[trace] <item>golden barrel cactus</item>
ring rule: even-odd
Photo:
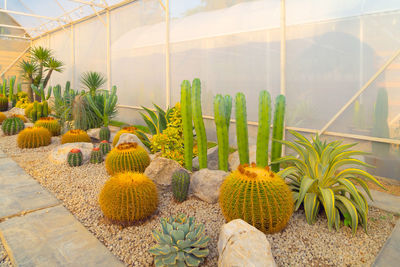
[[[127,126],[129,127],[124,127],[119,131],[118,131],[113,140],[113,141],[112,145],[115,146],[118,142],[121,135],[125,133],[136,134],[137,128],[132,126]]]
[[[57,136],[60,135],[61,130],[61,126],[57,119],[56,119],[52,117],[44,117],[39,119],[35,122],[35,126],[42,127],[43,127],[49,130],[53,136]]]
[[[7,116],[2,112],[0,112],[0,125],[6,118],[7,120]]]
[[[220,189],[220,195],[219,200],[222,212],[226,220],[229,221],[236,219],[242,219],[255,227],[265,233],[273,233],[278,232],[285,228],[293,212],[293,197],[290,189],[283,179],[276,174],[270,171],[268,167],[264,168],[258,167],[254,163],[250,166],[247,164],[241,165],[225,179]]]
[[[27,118],[23,115],[17,114],[13,114],[9,117],[15,117],[19,118],[25,123],[27,123],[28,122]]]
[[[148,154],[145,149],[140,146],[135,142],[131,143],[124,143],[119,145],[111,150],[107,155],[105,163],[107,172],[111,175],[117,173],[130,171],[143,173],[147,167],[150,163],[150,158]]]
[[[21,131],[18,135],[17,139],[17,143],[19,148],[36,148],[42,146],[46,146],[50,144],[51,142],[51,134],[46,128],[42,127],[28,127]]]
[[[135,172],[126,172],[124,173],[119,173],[111,177],[105,184],[100,194],[99,199],[100,208],[105,216],[106,217],[111,220],[123,223],[129,223],[143,219],[149,216],[157,209],[158,201],[158,195],[156,186],[153,181],[143,174]]]
[[[87,133],[85,131],[78,129],[74,130],[71,130],[67,132],[62,136],[61,141],[62,144],[68,143],[83,142],[91,142],[91,140]]]

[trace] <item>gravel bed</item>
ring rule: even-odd
[[[48,161],[48,152],[60,143],[59,137],[53,137],[51,146],[28,150],[16,148],[16,136],[5,136],[0,138],[0,148],[11,157],[46,188],[55,194],[58,199],[62,200],[66,208],[122,261],[128,266],[152,266],[153,256],[146,251],[156,243],[151,235],[151,230],[159,227],[159,218],[173,214],[184,213],[196,217],[196,221],[205,224],[206,232],[211,238],[209,247],[210,254],[203,266],[216,266],[218,258],[217,245],[219,231],[224,222],[218,203],[212,205],[191,197],[183,203],[178,204],[173,201],[171,192],[159,189],[160,201],[158,211],[149,219],[128,227],[124,227],[111,223],[104,218],[98,204],[98,195],[104,183],[109,177],[106,172],[103,164],[95,165],[89,163],[79,167],[71,168],[66,164],[56,165]],[[326,219],[322,213],[314,225],[307,225],[303,211],[299,211],[294,214],[287,228],[280,233],[272,235],[266,235],[272,246],[272,251],[278,266],[365,266],[371,264],[391,232],[398,217],[370,206],[369,217],[368,235],[360,227],[354,237],[349,227],[343,227],[338,231],[328,231]]]
[[[7,253],[1,241],[0,242],[0,267],[11,267],[12,265]]]

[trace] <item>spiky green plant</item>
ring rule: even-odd
[[[106,156],[111,150],[111,145],[108,141],[104,140],[100,142],[99,147],[99,148],[104,156]]]
[[[207,138],[203,119],[202,115],[201,100],[201,83],[199,78],[193,79],[191,92],[192,110],[194,126],[196,131],[196,137],[198,149],[199,167],[200,169],[207,168]]]
[[[231,112],[232,104],[232,98],[228,95],[223,96],[219,94],[214,97],[214,109],[216,129],[217,133],[218,149],[218,164],[220,170],[228,171],[228,166],[229,144],[229,129]]]
[[[315,222],[320,209],[324,208],[328,221],[328,226],[330,230],[334,225],[337,230],[340,226],[341,218],[348,214],[351,219],[350,225],[355,235],[359,222],[367,232],[367,224],[368,206],[367,201],[360,189],[355,186],[357,184],[361,186],[369,197],[372,198],[366,181],[370,181],[383,188],[384,188],[373,176],[356,166],[371,166],[357,159],[352,156],[368,154],[362,151],[350,150],[355,144],[342,144],[342,141],[336,141],[328,143],[321,141],[318,134],[310,141],[302,135],[294,131],[289,132],[297,139],[294,141],[278,141],[298,153],[298,157],[292,156],[286,156],[276,161],[276,163],[288,163],[291,165],[278,173],[281,177],[290,179],[290,186],[293,192],[296,211],[303,203],[307,221],[310,225]],[[349,165],[352,167],[343,168]]]
[[[189,81],[184,80],[181,85],[181,103],[182,125],[183,130],[184,152],[184,160],[185,168],[190,171],[192,170],[193,150],[193,130],[192,115],[191,92],[191,86]]]
[[[154,135],[161,133],[166,129],[169,122],[170,113],[172,112],[172,109],[168,107],[165,111],[162,108],[155,104],[153,104],[156,111],[156,112],[150,109],[143,106],[141,107],[145,110],[147,114],[140,112],[140,114],[142,117],[147,126],[146,128],[140,129],[144,132]]]
[[[14,135],[18,133],[25,128],[24,122],[19,118],[17,117],[12,117],[5,119],[2,123],[2,129],[5,135]]]
[[[247,113],[246,106],[246,101],[244,93],[237,93],[235,98],[236,118],[236,124],[237,140],[240,163],[241,164],[249,164],[249,157],[248,136]]]
[[[183,202],[187,197],[189,189],[190,181],[190,176],[188,172],[185,170],[182,169],[175,171],[172,176],[171,183],[173,195],[175,200],[179,202]]]
[[[95,164],[97,164],[103,162],[103,156],[102,151],[98,148],[100,147],[94,147],[92,151],[90,157],[90,163]]]
[[[181,214],[175,217],[163,218],[161,220],[161,231],[153,231],[153,236],[156,240],[158,244],[150,249],[149,252],[155,256],[154,263],[156,267],[169,266],[198,266],[202,263],[209,253],[207,248],[210,238],[204,234],[204,224],[195,224],[195,218]]]
[[[83,162],[83,155],[80,149],[74,148],[68,153],[67,157],[67,161],[70,167],[74,167],[81,166]]]
[[[105,77],[101,73],[93,71],[88,71],[83,73],[82,74],[80,80],[80,81],[84,88],[85,89],[89,91],[91,96],[93,97],[96,95],[96,91],[105,85],[106,81],[107,81]]]

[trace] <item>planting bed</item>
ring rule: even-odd
[[[209,204],[192,197],[180,204],[175,203],[169,190],[159,190],[159,206],[157,212],[148,220],[126,227],[111,223],[104,218],[98,204],[98,195],[104,183],[109,177],[105,170],[104,164],[85,164],[79,167],[71,168],[67,164],[57,165],[49,162],[48,155],[49,151],[60,144],[60,137],[53,137],[51,146],[34,149],[18,149],[16,143],[16,136],[2,136],[0,140],[0,148],[46,188],[55,194],[82,224],[86,227],[122,261],[129,266],[152,266],[153,256],[147,252],[155,243],[150,231],[159,227],[159,219],[172,214],[185,213],[191,216],[195,216],[198,222],[204,223],[207,235],[212,239],[209,244],[210,254],[203,266],[216,266],[218,258],[217,247],[218,236],[221,226],[225,223],[218,204]],[[300,211],[294,213],[286,229],[275,235],[266,235],[271,244],[273,254],[278,266],[361,266],[370,265],[373,261],[394,227],[397,217],[389,213],[370,207],[369,216],[368,235],[359,227],[356,235],[352,236],[350,227],[343,227],[338,231],[328,231],[326,218],[321,214],[314,225],[308,225],[305,220],[304,212]],[[8,266],[8,259],[3,257],[4,252],[0,246],[0,266]]]

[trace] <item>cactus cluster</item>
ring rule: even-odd
[[[151,215],[157,209],[158,201],[158,194],[156,186],[153,181],[143,174],[135,172],[127,172],[123,173],[118,173],[111,177],[105,184],[100,194],[99,199],[100,207],[103,213],[108,219],[122,223],[131,223],[145,218]]]
[[[51,132],[52,136],[56,136],[60,135],[61,130],[61,126],[57,119],[56,119],[52,117],[43,117],[45,118],[40,118],[40,119],[36,121],[34,125],[39,127],[43,127],[47,129]]]
[[[228,171],[228,166],[229,144],[229,130],[230,120],[232,105],[232,100],[231,96],[227,95],[223,97],[222,95],[218,94],[214,99],[214,109],[216,129],[217,133],[218,149],[218,162],[220,170]]]
[[[19,148],[36,148],[42,146],[46,146],[50,144],[51,142],[51,134],[46,128],[42,127],[28,127],[21,131],[18,135],[17,139],[17,143]]]
[[[4,113],[0,112],[0,124],[2,124],[2,123],[6,118],[7,120],[7,117]]]
[[[97,164],[103,162],[103,155],[101,151],[98,147],[94,147],[92,151],[90,157],[90,163],[95,164]]]
[[[100,128],[99,137],[101,141],[106,140],[104,141],[109,141],[110,137],[110,131],[109,127],[106,127],[104,126]]]
[[[163,218],[161,220],[161,231],[153,231],[153,236],[158,243],[148,251],[155,256],[154,261],[154,265],[157,267],[170,266],[198,266],[202,263],[209,253],[207,248],[210,238],[204,234],[204,224],[195,224],[195,218],[181,214],[175,217]]]
[[[49,86],[47,90],[47,94],[45,94],[45,90],[43,84],[41,83],[38,87],[33,84],[32,83],[31,87],[37,96],[40,96],[41,101],[44,102],[50,98],[52,91],[52,86]]]
[[[74,148],[68,153],[67,157],[67,161],[69,165],[69,166],[74,167],[81,166],[83,162],[83,155],[80,149]]]
[[[129,171],[138,172],[144,172],[147,167],[150,163],[150,158],[148,154],[145,149],[140,146],[135,142],[131,143],[124,143],[119,145],[111,150],[107,156],[105,163],[107,172],[111,175],[117,173]]]
[[[181,202],[185,201],[187,197],[189,189],[190,181],[190,176],[188,172],[182,169],[175,171],[172,176],[172,190],[174,198],[176,201]]]
[[[67,143],[84,142],[91,142],[91,140],[87,133],[85,131],[78,129],[74,129],[76,130],[71,130],[65,133],[61,138],[61,143],[63,144]]]
[[[32,122],[35,122],[41,118],[46,117],[48,117],[49,113],[48,101],[44,101],[41,103],[40,103],[36,101],[32,104],[34,105],[29,105],[25,110],[25,115],[26,115],[30,118]]]
[[[24,122],[21,119],[17,117],[6,118],[2,123],[2,129],[5,135],[14,135],[18,133],[25,128]]]
[[[280,231],[285,228],[293,212],[293,197],[290,189],[283,179],[276,174],[269,170],[268,165],[265,168],[257,167],[254,162],[250,167],[248,164],[241,165],[225,179],[220,189],[220,195],[219,200],[222,212],[226,220],[229,221],[236,219],[242,219],[265,233],[274,233]]]
[[[113,141],[112,145],[115,146],[118,142],[121,135],[125,133],[136,134],[137,128],[133,126],[126,126],[128,127],[124,127],[119,131],[118,131],[113,140]]]
[[[111,145],[108,141],[104,140],[100,142],[99,147],[99,148],[104,156],[106,156],[111,150]]]

